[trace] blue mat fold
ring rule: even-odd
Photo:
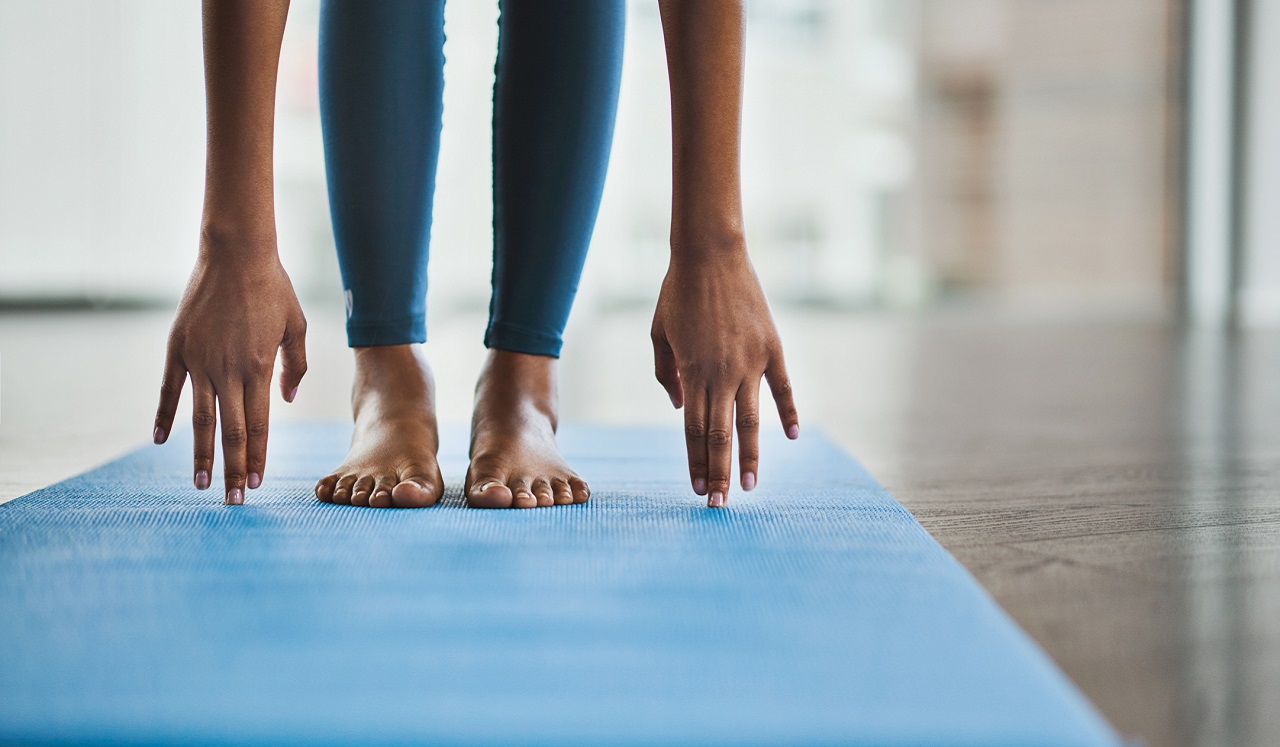
[[[101,468],[0,506],[0,742],[251,743],[647,744],[670,743],[945,745],[1115,745],[1119,741],[1086,701],[964,570],[853,460],[812,431],[797,443],[767,442],[760,489],[734,493],[729,510],[710,510],[688,490],[680,432],[566,426],[560,443],[595,492],[587,505],[520,511],[485,511],[462,508],[465,432],[446,431],[442,464],[451,487],[441,506],[410,512],[323,505],[312,498],[312,483],[343,457],[350,427],[331,425],[276,425],[266,483],[237,508],[189,487],[189,434],[164,447],[146,447]]]

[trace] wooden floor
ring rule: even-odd
[[[805,429],[819,425],[849,448],[994,595],[1126,736],[1138,736],[1151,745],[1280,745],[1280,472],[1280,332],[1196,337],[1153,321],[1026,319],[976,312],[937,314],[922,318],[786,310],[780,316]],[[167,312],[0,313],[0,502],[101,462],[147,440],[167,321]],[[562,396],[565,419],[637,423],[679,423],[650,373],[647,310],[575,316],[564,358]],[[336,314],[320,309],[309,312],[311,371],[295,406],[275,402],[275,417],[344,419],[351,366]],[[465,421],[481,355],[482,314],[460,313],[433,322],[429,349],[440,385],[442,420]],[[770,479],[765,453],[761,480]]]

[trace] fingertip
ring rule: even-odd
[[[284,394],[284,398],[286,402],[291,403],[295,400],[298,390],[298,386],[294,386]]]
[[[752,491],[756,486],[756,477],[754,472],[748,471],[742,476],[742,486],[745,491]]]
[[[798,424],[792,424],[787,426],[786,433],[787,437],[791,440],[796,440],[799,436],[799,431]]]
[[[194,482],[197,489],[202,491],[207,489],[210,484],[210,476],[208,470],[198,470],[195,475]]]
[[[250,489],[257,489],[261,483],[261,475],[257,473],[250,473],[247,478],[247,487]]]
[[[157,445],[164,443],[167,437],[167,435],[163,427],[158,425],[154,428],[153,435],[153,443]]]

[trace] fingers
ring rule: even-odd
[[[257,489],[261,484],[265,469],[269,424],[270,394],[269,378],[265,380],[254,380],[247,383],[245,392],[246,464],[246,486],[251,489]]]
[[[293,402],[296,396],[298,387],[307,370],[305,344],[306,322],[299,308],[295,318],[286,327],[281,346],[282,371],[280,377],[280,387],[283,398],[288,402]]]
[[[243,495],[246,482],[246,460],[247,432],[244,407],[244,392],[241,384],[237,381],[226,386],[218,392],[218,405],[221,426],[225,492],[225,504],[230,505],[238,505],[243,503]]]
[[[707,439],[707,395],[705,389],[700,387],[688,387],[685,392],[684,413],[686,442],[691,481],[694,492],[699,496],[708,494],[707,473],[708,464]]]
[[[736,425],[739,442],[739,464],[742,489],[749,492],[756,486],[758,477],[758,440],[759,424],[758,405],[760,382],[757,378],[743,382],[738,392],[735,404],[736,414]]]
[[[666,338],[659,330],[655,329],[652,334],[655,360],[655,375],[657,379],[667,392],[674,407],[678,409],[684,405],[684,394],[679,369],[673,352]]]
[[[216,422],[216,399],[213,385],[206,379],[192,376],[193,409],[192,416],[194,451],[194,484],[197,489],[204,490],[210,486],[215,450]]]
[[[732,471],[733,415],[736,390],[720,388],[712,391],[709,406],[709,419],[706,436],[708,467],[708,488],[709,492],[708,507],[724,507],[727,503]]]
[[[160,397],[156,415],[153,433],[153,443],[160,444],[165,442],[172,430],[173,421],[187,375],[185,367],[176,357],[169,355],[166,359],[160,392]]]
[[[779,414],[784,431],[789,439],[797,439],[799,434],[798,417],[792,395],[792,389],[782,356],[780,352],[775,355],[765,373],[774,400]]]

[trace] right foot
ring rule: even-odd
[[[436,457],[438,440],[434,408],[434,381],[418,344],[355,348],[356,372],[352,396],[355,425],[349,452],[340,467],[316,483],[315,492],[320,501],[361,506],[410,508],[432,506],[443,494],[444,484]]]

